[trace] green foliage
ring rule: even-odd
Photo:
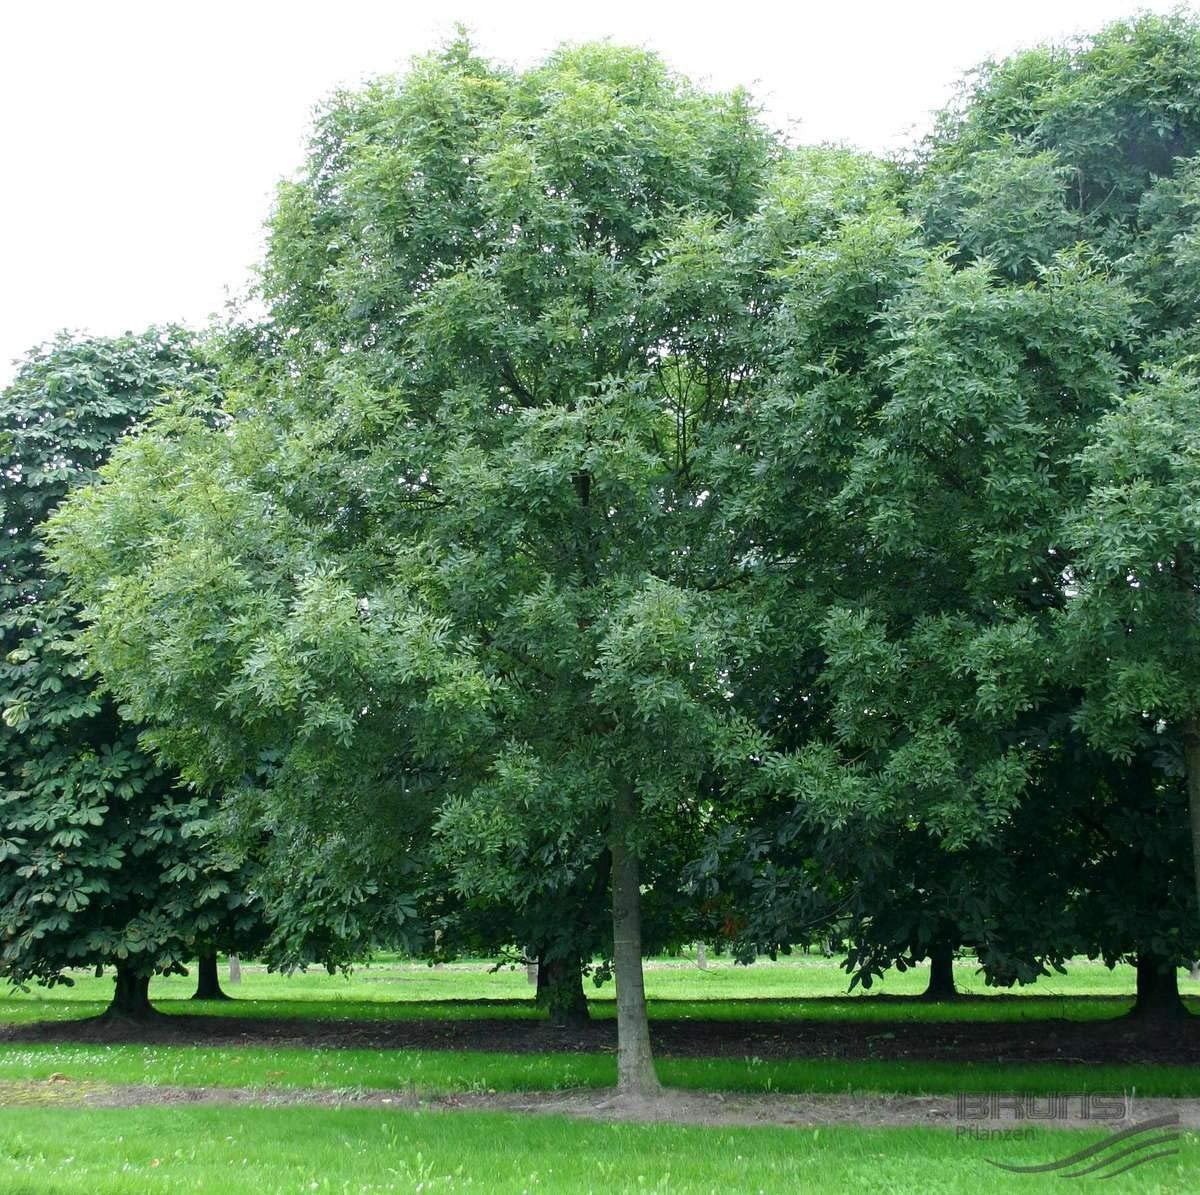
[[[153,724],[147,738],[192,781],[229,791],[250,820],[343,838],[362,875],[404,884],[434,925],[470,901],[511,908],[502,942],[567,936],[591,952],[601,909],[573,916],[604,885],[614,791],[633,782],[644,816],[618,832],[638,845],[682,841],[701,817],[701,784],[743,734],[724,691],[739,635],[738,612],[715,586],[740,566],[706,503],[723,432],[751,383],[726,334],[752,334],[753,261],[740,246],[776,150],[744,95],[710,96],[672,75],[653,54],[595,46],[564,50],[523,76],[494,70],[456,43],[394,80],[333,100],[320,119],[306,176],[281,194],[265,277],[284,361],[271,383],[230,394],[231,424],[214,432],[203,418],[170,412],[116,455],[101,487],[80,496],[59,522],[57,551],[88,607],[90,656],[132,711]],[[822,200],[780,188],[771,219],[776,230]],[[673,848],[647,853],[647,883],[678,865]]]
[[[1196,899],[1184,884],[1184,773],[1200,778],[1195,502],[1200,24],[1182,13],[1114,24],[1091,38],[982,67],[906,172],[842,150],[788,150],[766,134],[745,94],[704,94],[643,51],[576,46],[523,73],[488,65],[462,40],[321,109],[304,172],[280,190],[263,282],[268,328],[228,347],[226,416],[165,408],[57,518],[55,555],[86,607],[88,655],[164,757],[200,788],[227,795],[226,823],[271,834],[265,891],[285,958],[300,959],[308,929],[359,950],[375,935],[529,946],[557,960],[604,950],[599,898],[619,847],[639,852],[654,936],[725,935],[747,954],[848,926],[863,980],[949,941],[974,946],[992,982],[1028,981],[1080,950],[1111,960],[1197,948]]]
[[[966,166],[942,173],[934,169],[917,186],[916,203],[927,238],[952,244],[954,252],[968,258],[988,258],[1002,273],[1017,279],[1026,279],[1083,236],[1084,221],[1067,200],[1072,171],[1051,151],[1024,150],[1011,134],[1000,135],[995,147],[977,150]]]
[[[965,184],[974,154],[992,155],[1003,148],[1028,157],[1024,168],[1032,170],[1039,157],[1049,166],[1062,166],[1063,202],[1083,219],[1087,239],[1101,239],[1120,245],[1131,229],[1141,197],[1154,180],[1173,174],[1176,160],[1193,156],[1200,147],[1200,32],[1193,14],[1182,9],[1168,16],[1143,15],[1108,25],[1098,33],[1064,45],[1038,48],[981,67],[963,86],[958,105],[948,110],[925,148],[923,164],[933,180],[958,177]]]
[[[1089,484],[1087,495],[1071,513],[1071,531],[1080,551],[1073,575],[1073,591],[1063,623],[1066,640],[1088,689],[1079,720],[1092,739],[1117,754],[1133,750],[1140,727],[1162,723],[1175,727],[1197,714],[1200,679],[1200,622],[1197,618],[1195,557],[1200,544],[1200,426],[1196,423],[1198,380],[1188,373],[1173,372],[1152,378],[1131,393],[1098,425],[1094,439],[1079,457],[1079,467]]]
[[[1176,956],[1198,944],[1195,902],[1186,885],[1187,843],[1178,734],[1192,667],[1195,596],[1177,562],[1190,549],[1189,429],[1195,310],[1190,274],[1200,35],[1191,16],[1118,23],[1079,45],[1030,52],[982,69],[927,144],[905,195],[886,195],[795,259],[775,321],[778,396],[758,412],[759,474],[774,483],[739,492],[757,536],[751,552],[778,572],[756,601],[795,611],[795,638],[765,659],[752,707],[770,710],[777,741],[757,782],[756,826],[722,827],[707,884],[723,865],[740,907],[743,948],[774,948],[849,919],[863,977],[920,957],[938,935],[972,943],[996,982],[1029,979],[1073,948],[1115,957],[1139,951]],[[924,247],[898,207],[919,220]],[[1138,376],[1148,357],[1160,378]]]
[[[193,940],[219,934],[232,938],[254,920],[253,901],[240,887],[239,859],[212,845],[209,803],[177,787],[174,778],[139,748],[137,728],[122,721],[113,702],[100,695],[76,647],[77,609],[43,560],[45,522],[70,492],[91,482],[119,437],[143,420],[165,390],[203,394],[209,377],[193,338],[180,330],[155,330],[110,340],[65,337],[30,354],[0,401],[0,430],[5,464],[0,476],[0,755],[3,785],[0,807],[0,973],[12,981],[71,982],[65,970],[83,965],[118,963],[142,974],[178,967]]]

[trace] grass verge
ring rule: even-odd
[[[615,1058],[607,1054],[533,1054],[415,1050],[102,1046],[42,1044],[0,1047],[0,1081],[20,1082],[60,1075],[77,1082],[181,1086],[274,1087],[317,1087],[336,1091],[368,1088],[440,1094],[467,1091],[531,1091],[610,1087],[616,1080]],[[874,1061],[665,1058],[656,1063],[663,1082],[683,1089],[733,1092],[951,1094],[964,1090],[1029,1093],[1135,1090],[1142,1096],[1200,1097],[1200,1072],[1197,1068],[1153,1065],[1088,1065]]]
[[[651,1020],[696,1019],[728,1021],[909,1022],[932,1023],[975,1022],[1003,1023],[1052,1020],[1097,1021],[1119,1017],[1132,1008],[1132,1000],[1122,997],[992,996],[940,1003],[904,998],[832,997],[782,999],[755,998],[698,1000],[658,999],[647,1002]],[[544,1016],[531,1001],[510,999],[474,1000],[422,1000],[278,999],[264,998],[205,1001],[160,998],[155,1006],[165,1014],[243,1017],[259,1019],[298,1018],[321,1020],[465,1020],[477,1018],[536,1020]],[[107,1006],[102,1001],[25,997],[0,998],[0,1024],[24,1024],[44,1020],[65,1021],[98,1015]],[[592,999],[590,1013],[597,1020],[615,1019],[615,1002],[610,999]],[[1200,1000],[1187,1002],[1194,1013],[1200,1013]]]
[[[320,969],[286,975],[269,972],[259,964],[244,964],[241,984],[226,987],[229,994],[243,999],[390,1002],[496,999],[530,1003],[535,989],[527,982],[524,968],[496,970],[484,960],[464,961],[436,967],[385,958],[357,966],[350,975],[329,975]],[[750,966],[733,965],[728,958],[713,958],[703,971],[685,959],[647,959],[645,982],[651,1000],[789,1000],[797,998],[846,997],[849,978],[837,959],[795,955],[774,960],[762,958]],[[1078,996],[1105,996],[1130,999],[1135,989],[1134,969],[1124,964],[1111,969],[1091,960],[1073,959],[1066,974],[1046,976],[1028,987],[1011,989],[1013,994],[1067,999]],[[83,970],[71,972],[74,986],[33,990],[32,996],[13,999],[108,1001],[113,991],[111,971],[99,977]],[[858,987],[850,1000],[879,996],[920,996],[928,979],[927,966],[889,971],[867,993]],[[195,989],[195,976],[158,976],[151,981],[151,1000],[186,1000]],[[956,982],[964,994],[997,996],[997,990],[986,986],[973,961],[964,958],[955,965]],[[1183,994],[1200,996],[1200,985],[1183,969],[1178,976]],[[601,1003],[613,1000],[612,984],[600,988],[587,984],[589,994]]]
[[[159,1192],[277,1195],[305,1192],[538,1192],[730,1192],[796,1193],[854,1191],[950,1195],[964,1190],[1030,1193],[1062,1189],[1055,1176],[1007,1176],[987,1160],[1029,1165],[1043,1163],[1075,1151],[1104,1134],[1035,1130],[1018,1140],[978,1141],[931,1129],[870,1129],[704,1128],[669,1125],[601,1124],[485,1113],[431,1113],[350,1109],[140,1108],[124,1110],[8,1109],[0,1133],[0,1187],[9,1195],[154,1195]],[[1190,1134],[1179,1140],[1179,1154],[1157,1159],[1104,1183],[1112,1193],[1193,1191],[1200,1168],[1200,1142]]]

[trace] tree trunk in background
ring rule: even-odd
[[[197,976],[197,988],[191,999],[204,1000],[226,1000],[231,999],[220,987],[217,955],[215,951],[201,954],[198,959]]]
[[[1176,960],[1139,952],[1136,961],[1137,985],[1136,1003],[1128,1016],[1141,1020],[1156,1021],[1170,1020],[1189,1015],[1180,997],[1178,985],[1178,970]]]
[[[238,956],[231,954],[228,958],[228,969],[229,967],[228,981],[231,985],[241,983],[241,972],[240,961]]]
[[[701,941],[696,947],[696,966],[700,969],[707,969],[707,964],[706,945]]]
[[[612,906],[618,1035],[618,1093],[623,1096],[652,1098],[662,1090],[654,1068],[650,1043],[643,980],[641,941],[641,905],[639,860],[628,844],[628,836],[635,822],[635,799],[632,786],[623,786],[614,799],[612,829]]]
[[[1193,982],[1200,982],[1200,960],[1194,960],[1191,964],[1189,974],[1189,979]]]
[[[113,1000],[102,1016],[109,1019],[146,1020],[161,1015],[150,1004],[148,994],[150,976],[135,972],[126,960],[117,963]]]
[[[947,942],[934,943],[930,951],[930,976],[927,988],[923,994],[923,998],[931,1000],[951,999],[957,996],[953,972],[954,946]]]
[[[1183,725],[1183,738],[1185,769],[1189,802],[1189,811],[1194,881],[1197,907],[1200,907],[1200,720],[1192,718]]]
[[[583,983],[582,968],[578,959],[540,959],[537,965],[537,989],[536,1004],[548,1011],[550,1024],[556,1028],[573,1028],[589,1022],[589,1010]]]

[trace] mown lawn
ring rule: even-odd
[[[371,1087],[410,1095],[611,1087],[616,1078],[611,1054],[513,1054],[469,1051],[41,1044],[0,1045],[0,1190],[6,1195],[54,1195],[180,1192],[514,1192],[734,1191],[1035,1192],[1062,1188],[1058,1177],[1007,1176],[985,1160],[1040,1163],[1079,1148],[1097,1134],[1038,1132],[1028,1139],[995,1143],[957,1139],[952,1129],[736,1128],[597,1124],[542,1117],[343,1107],[158,1107],[80,1109],[68,1106],[80,1091],[124,1084],[250,1088],[268,1097],[273,1088],[317,1088],[346,1096]],[[684,960],[659,961],[647,971],[652,1016],[739,1019],[931,1020],[1090,1019],[1119,1015],[1129,1007],[1133,972],[1085,963],[1014,996],[932,1005],[912,999],[926,983],[921,972],[890,976],[881,993],[845,995],[845,977],[833,960],[800,957],[743,969],[718,958],[703,972]],[[1182,1067],[679,1058],[658,1061],[663,1082],[682,1089],[738,1092],[952,1094],[965,1089],[1003,1092],[1136,1091],[1139,1096],[1200,1096],[1200,1072]],[[287,977],[246,966],[233,1003],[191,1003],[192,979],[157,979],[151,993],[168,1013],[368,1019],[538,1016],[523,970],[492,972],[483,961],[437,968],[385,959],[348,977],[313,972]],[[111,990],[111,978],[81,975],[76,987],[0,997],[0,1022],[77,1017],[101,1012]],[[1107,1190],[1181,1192],[1199,1189],[1200,1148],[1193,1135],[1180,1153],[1104,1182]],[[612,1016],[612,988],[593,994],[593,1016]],[[967,963],[957,971],[964,992],[984,991]],[[1182,991],[1195,988],[1182,973]]]
[[[938,1022],[974,1021],[1003,1022],[1060,1019],[1084,1021],[1111,1019],[1126,1013],[1132,1005],[1131,999],[1118,997],[1041,997],[981,998],[949,1003],[927,1003],[916,1000],[880,1000],[829,997],[789,1000],[652,1000],[647,1007],[651,1020],[697,1019],[731,1021],[875,1021]],[[239,999],[232,1001],[199,1002],[188,999],[161,999],[155,1002],[159,1011],[174,1016],[232,1016],[262,1019],[295,1018],[330,1020],[468,1020],[478,1018],[537,1020],[543,1015],[530,1001],[357,1001],[346,999]],[[0,998],[0,1024],[19,1024],[53,1020],[69,1020],[98,1015],[106,1006],[103,1000],[15,998]],[[592,1000],[590,1013],[595,1020],[616,1019],[613,1000]],[[1188,1002],[1200,1014],[1200,999]]]
[[[92,1083],[244,1087],[311,1087],[347,1091],[370,1088],[436,1094],[466,1091],[524,1091],[611,1087],[616,1081],[615,1059],[609,1054],[533,1054],[468,1051],[109,1045],[37,1044],[0,1046],[0,1084],[62,1076],[73,1082]],[[656,1063],[665,1084],[686,1089],[734,1092],[952,1094],[962,1090],[1036,1093],[1132,1090],[1143,1096],[1200,1097],[1200,1070],[1150,1064],[1078,1066],[1046,1063],[975,1063],[791,1059],[787,1060],[666,1058]]]
[[[949,1195],[967,1190],[1030,1193],[1062,1190],[1058,1177],[1008,1176],[989,1165],[987,1158],[1032,1166],[1073,1152],[1105,1134],[1034,1130],[1028,1138],[998,1142],[962,1140],[951,1129],[727,1128],[595,1123],[486,1113],[441,1113],[356,1109],[164,1107],[115,1110],[7,1109],[0,1124],[0,1188],[8,1195],[150,1195],[159,1192],[277,1195],[305,1192],[548,1192],[721,1192],[820,1193],[857,1191]],[[1200,1171],[1200,1140],[1192,1134],[1180,1139],[1178,1153],[1104,1182],[1107,1192],[1192,1192]]]
[[[846,994],[847,978],[835,959],[796,956],[742,967],[718,957],[703,972],[687,959],[652,960],[645,974],[652,1018],[879,1020],[1016,1020],[1049,1018],[1098,1019],[1120,1015],[1130,1008],[1135,975],[1128,965],[1113,969],[1082,959],[1072,965],[1066,975],[1049,977],[1027,987],[999,993],[985,986],[969,961],[957,964],[957,981],[963,993],[988,998],[947,1004],[899,1003],[893,997],[918,996],[928,979],[924,968],[889,974],[868,993]],[[357,968],[349,977],[316,971],[285,976],[254,966],[244,967],[242,984],[228,987],[236,1002],[197,1003],[189,1000],[195,981],[189,977],[158,977],[152,982],[151,997],[164,1012],[271,1017],[306,1016],[335,1019],[537,1017],[523,968],[495,971],[484,961],[454,963],[435,969],[419,963],[385,960]],[[0,1023],[90,1016],[102,1011],[112,992],[112,977],[79,972],[73,986],[0,993]],[[612,984],[589,990],[594,1017],[615,1016]],[[1200,1012],[1200,986],[1180,970],[1180,987]]]

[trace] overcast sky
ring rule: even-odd
[[[561,41],[607,38],[657,48],[679,71],[720,88],[743,82],[766,104],[772,121],[805,141],[841,140],[879,151],[902,146],[949,96],[955,79],[981,59],[1097,27],[1140,8],[1168,12],[1176,3],[1066,0],[834,2],[736,3],[613,0],[592,4],[451,0],[444,6],[363,0],[207,0],[202,4],[163,0],[0,0],[0,125],[6,170],[0,185],[0,384],[11,376],[10,360],[63,327],[108,334],[174,319],[199,325],[245,284],[262,248],[262,229],[276,181],[298,168],[312,104],[335,87],[401,68],[410,56],[434,47],[461,20],[488,56],[520,64],[536,61]]]

